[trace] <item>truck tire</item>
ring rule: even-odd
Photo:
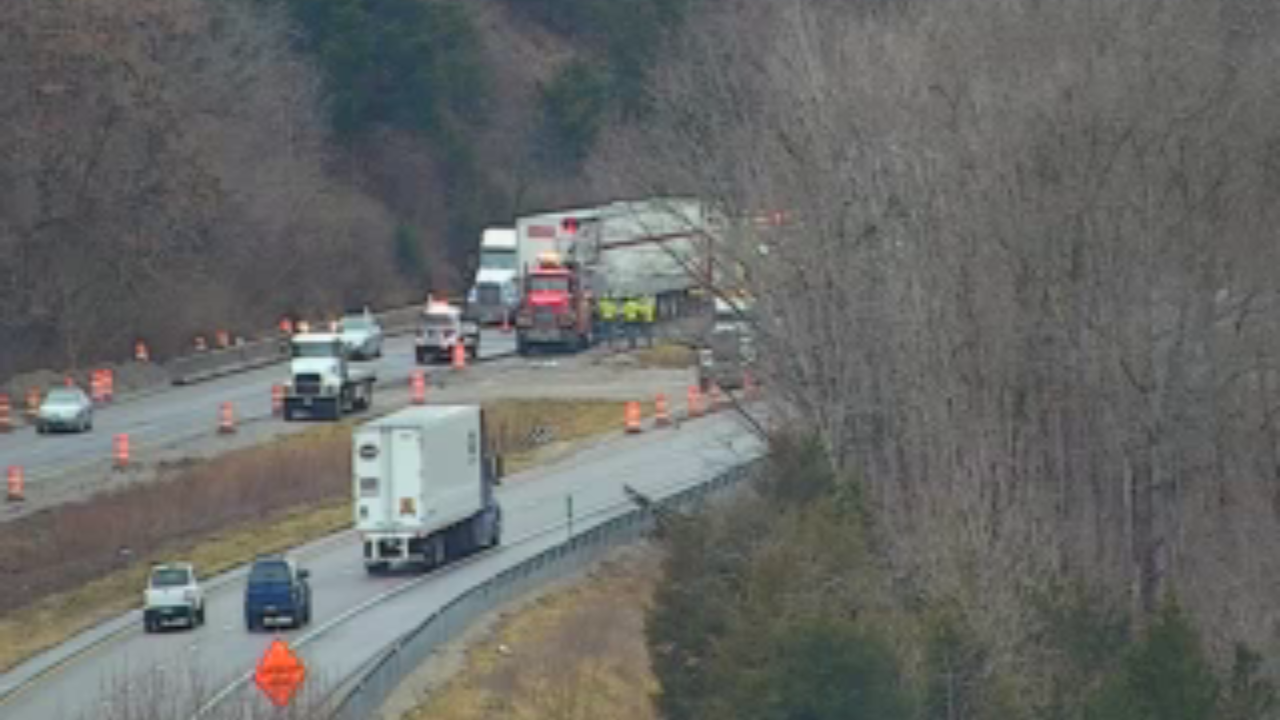
[[[365,568],[368,575],[376,577],[386,575],[389,571],[390,567],[389,563],[383,562],[376,562],[372,563],[366,563]]]
[[[517,354],[523,357],[527,357],[530,353],[530,348],[527,342],[521,337],[517,335],[516,342],[516,350]]]

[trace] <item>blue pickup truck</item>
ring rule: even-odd
[[[278,624],[287,624],[294,628],[302,627],[310,622],[312,614],[312,599],[308,571],[297,567],[295,562],[278,556],[259,557],[254,563],[250,571],[245,593],[245,620],[247,629],[251,632]]]

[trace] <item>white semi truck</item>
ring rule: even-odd
[[[479,323],[489,325],[510,322],[518,301],[518,251],[517,232],[515,228],[489,228],[483,231],[480,249],[480,260],[475,279],[467,298],[467,306],[470,314]]]
[[[290,342],[290,377],[285,386],[283,414],[287,422],[303,417],[336,420],[344,415],[371,407],[376,374],[370,369],[358,368],[350,361],[341,335],[334,333],[306,333],[293,336]]]
[[[501,543],[502,513],[494,492],[502,473],[502,460],[489,452],[482,408],[473,405],[441,406],[413,406],[361,426],[355,431],[353,449],[355,527],[362,537],[364,563],[369,574],[381,574],[395,565],[412,564],[432,568]]]

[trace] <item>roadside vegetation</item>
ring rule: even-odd
[[[467,649],[461,668],[438,687],[417,687],[422,699],[418,707],[401,716],[401,720],[488,720],[495,717],[516,720],[559,720],[567,718],[608,718],[612,720],[657,720],[653,699],[657,688],[644,638],[645,615],[659,575],[658,556],[650,549],[641,549],[615,556],[574,585],[553,591],[499,621]]]
[[[324,426],[260,447],[234,452],[210,461],[169,466],[158,479],[0,524],[0,638],[0,671],[136,605],[150,564],[182,559],[193,561],[204,578],[245,563],[258,554],[285,550],[350,527],[350,422]],[[622,404],[610,401],[526,401],[487,403],[496,450],[506,455],[509,474],[558,457],[545,451],[552,446],[566,453],[575,441],[621,428]]]
[[[598,160],[637,196],[684,186],[742,216],[785,209],[782,225],[744,227],[724,259],[741,265],[760,318],[758,341],[773,420],[805,438],[761,498],[678,534],[650,629],[666,718],[1074,718],[1096,720],[1268,718],[1276,714],[1276,598],[1280,593],[1276,464],[1280,344],[1277,146],[1280,141],[1280,96],[1273,67],[1280,52],[1280,15],[1267,5],[1230,0],[868,2],[739,0],[701,11],[656,72],[654,120]]]

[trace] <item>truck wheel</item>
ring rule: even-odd
[[[419,348],[420,349],[415,349],[415,361],[417,365],[426,365],[426,358],[425,354],[423,350]]]
[[[365,566],[367,574],[371,576],[381,576],[386,574],[389,570],[389,564],[385,562],[377,562],[373,563],[367,563]]]
[[[156,629],[153,617],[149,614],[144,613],[144,632],[148,634],[153,633],[157,630]]]
[[[291,407],[286,404],[283,409],[282,417],[285,422],[290,422],[295,419],[294,414]]]
[[[198,626],[204,626],[206,621],[205,614],[205,609],[202,605],[196,612],[196,622]]]

